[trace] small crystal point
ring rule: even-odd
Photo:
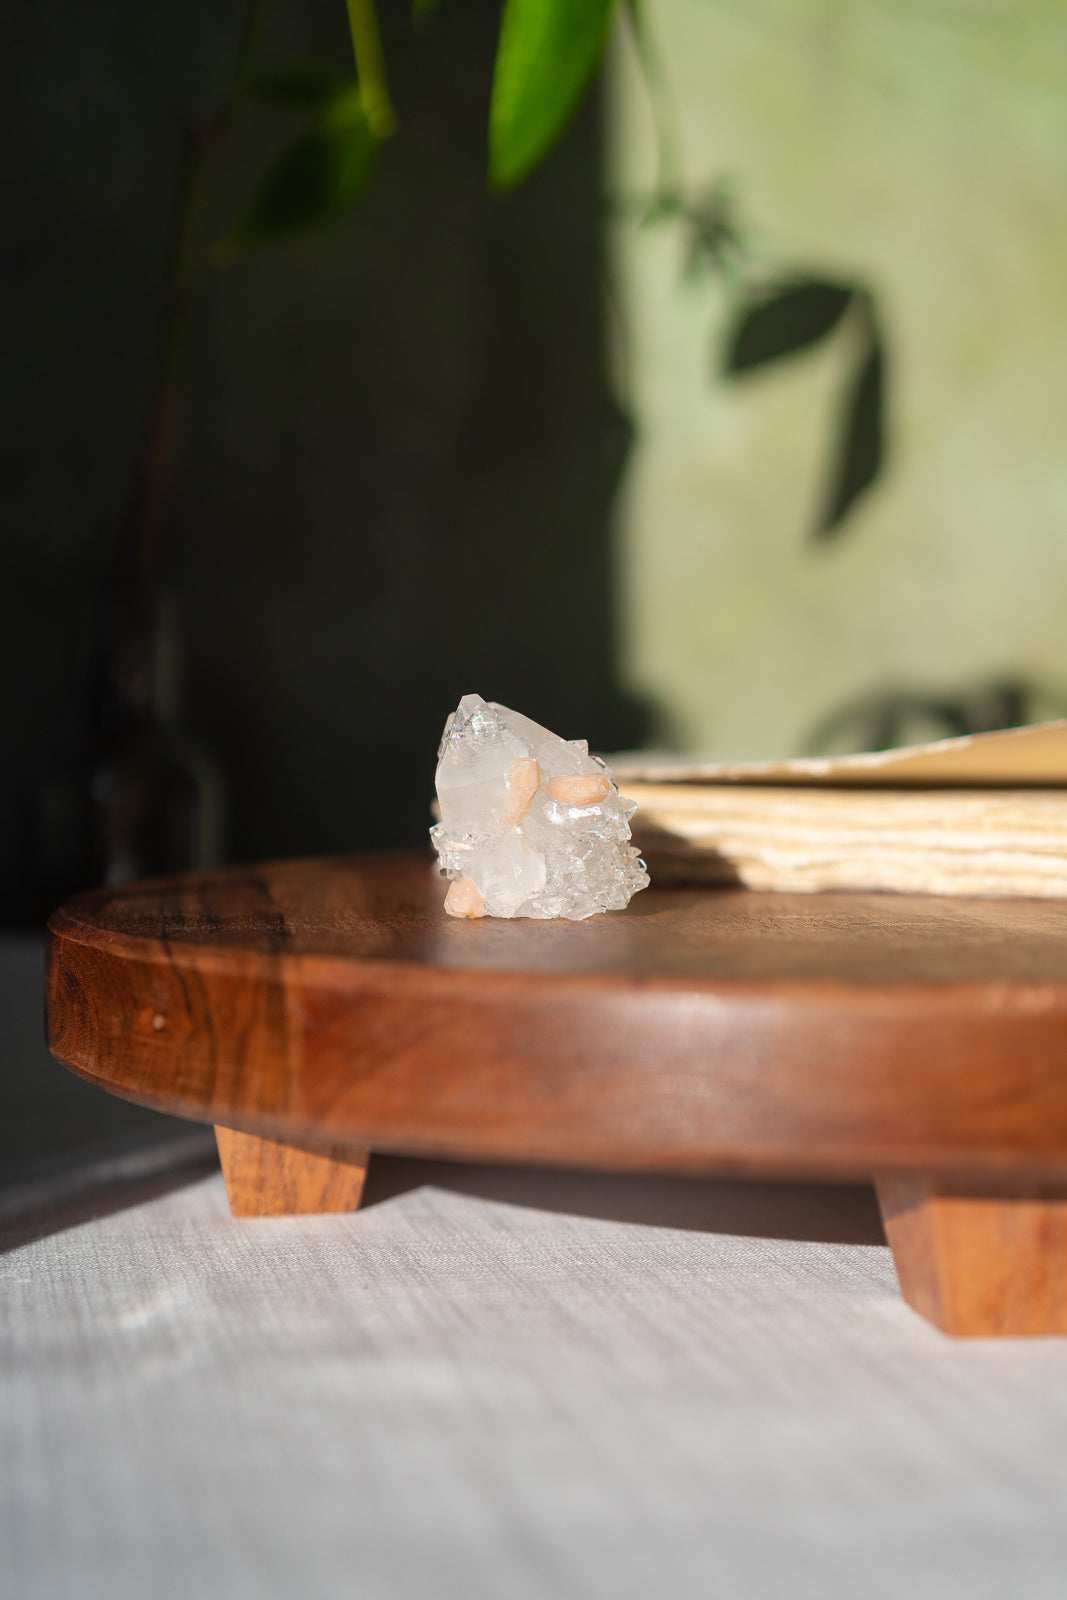
[[[465,695],[446,725],[439,750],[436,784],[441,820],[430,832],[442,872],[453,880],[444,905],[450,915],[582,919],[598,912],[626,907],[631,895],[649,884],[647,872],[630,840],[629,819],[635,806],[618,794],[609,767],[589,753],[585,740],[565,741],[520,714],[475,695]]]

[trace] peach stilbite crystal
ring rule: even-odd
[[[541,783],[540,765],[531,757],[521,757],[512,762],[505,775],[505,784],[507,792],[507,803],[505,821],[507,826],[520,824],[529,812],[531,804]]]
[[[597,803],[607,798],[611,787],[610,780],[602,775],[578,775],[551,779],[546,785],[546,793],[551,799],[560,801],[569,806],[583,807]]]
[[[625,907],[633,893],[649,885],[647,871],[630,839],[629,822],[635,803],[619,795],[606,764],[589,754],[586,741],[565,741],[520,714],[468,694],[448,721],[440,747],[436,782],[441,821],[430,831],[442,872],[452,880],[444,905],[450,915],[582,919],[598,912]]]
[[[462,876],[451,882],[445,901],[445,908],[449,914],[456,917],[477,918],[484,915],[484,901],[482,895],[469,877]]]

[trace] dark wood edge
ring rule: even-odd
[[[876,1013],[891,1002],[894,1014],[942,1014],[956,1006],[972,1015],[977,1004],[985,1014],[1017,1013],[1023,1015],[1067,1013],[1067,983],[1008,978],[941,981],[891,980],[777,979],[643,973],[622,969],[613,973],[537,971],[538,993],[564,992],[689,994],[738,1000],[783,1001],[794,1007],[843,1006]],[[445,998],[458,980],[476,975],[480,983],[503,996],[510,990],[528,996],[531,977],[529,971],[476,965],[437,967],[398,958],[361,958],[291,952],[284,948],[244,951],[184,940],[165,945],[158,940],[114,933],[74,920],[63,907],[46,924],[46,949],[49,962],[61,940],[91,948],[114,959],[244,977],[259,975],[265,962],[281,963],[288,975],[347,992],[389,995],[417,986],[420,997]]]
[[[325,1133],[317,1123],[305,1128],[291,1119],[259,1113],[243,1116],[228,1110],[206,1108],[115,1083],[80,1064],[57,1057],[71,1073],[115,1097],[191,1121],[225,1127],[309,1149],[345,1145],[358,1155],[363,1148],[411,1159],[443,1159],[474,1163],[496,1161],[552,1170],[579,1170],[721,1179],[745,1179],[852,1184],[935,1172],[946,1193],[1022,1196],[1067,1188],[1067,1158],[1023,1161],[1003,1148],[974,1147],[952,1153],[942,1145],[918,1145],[887,1154],[885,1145],[853,1146],[846,1160],[834,1143],[809,1143],[801,1153],[792,1145],[742,1147],[733,1142],[721,1151],[690,1156],[673,1145],[640,1154],[601,1156],[584,1148],[577,1154],[519,1146],[512,1136],[507,1150],[488,1154],[483,1143],[450,1137],[444,1142],[397,1139],[390,1129],[367,1122],[357,1133]]]

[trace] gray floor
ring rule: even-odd
[[[4,1127],[20,1167],[0,1196],[0,1588],[4,1600],[336,1597],[348,1600],[627,1600],[658,1596],[1059,1600],[1067,1589],[1067,1340],[951,1343],[902,1305],[869,1190],[616,1179],[376,1160],[364,1210],[351,1217],[233,1222],[205,1140],[179,1125],[111,1123],[102,1107],[63,1098],[27,1019],[6,1040],[5,1080],[45,1137],[42,1147]],[[8,1005],[28,1009],[31,959],[22,951]]]

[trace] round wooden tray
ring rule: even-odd
[[[698,889],[646,890],[625,911],[576,923],[453,921],[441,911],[444,886],[423,854],[285,862],[184,875],[81,894],[50,920],[48,1042],[59,1060],[112,1092],[173,1113],[215,1123],[235,1211],[344,1209],[357,1204],[368,1150],[667,1172],[876,1180],[906,1294],[930,1317],[960,1331],[1067,1330],[1067,1142],[1067,904],[850,894],[809,896]],[[1023,1293],[1019,1264],[1034,1258]],[[984,1271],[959,1265],[978,1254]]]

